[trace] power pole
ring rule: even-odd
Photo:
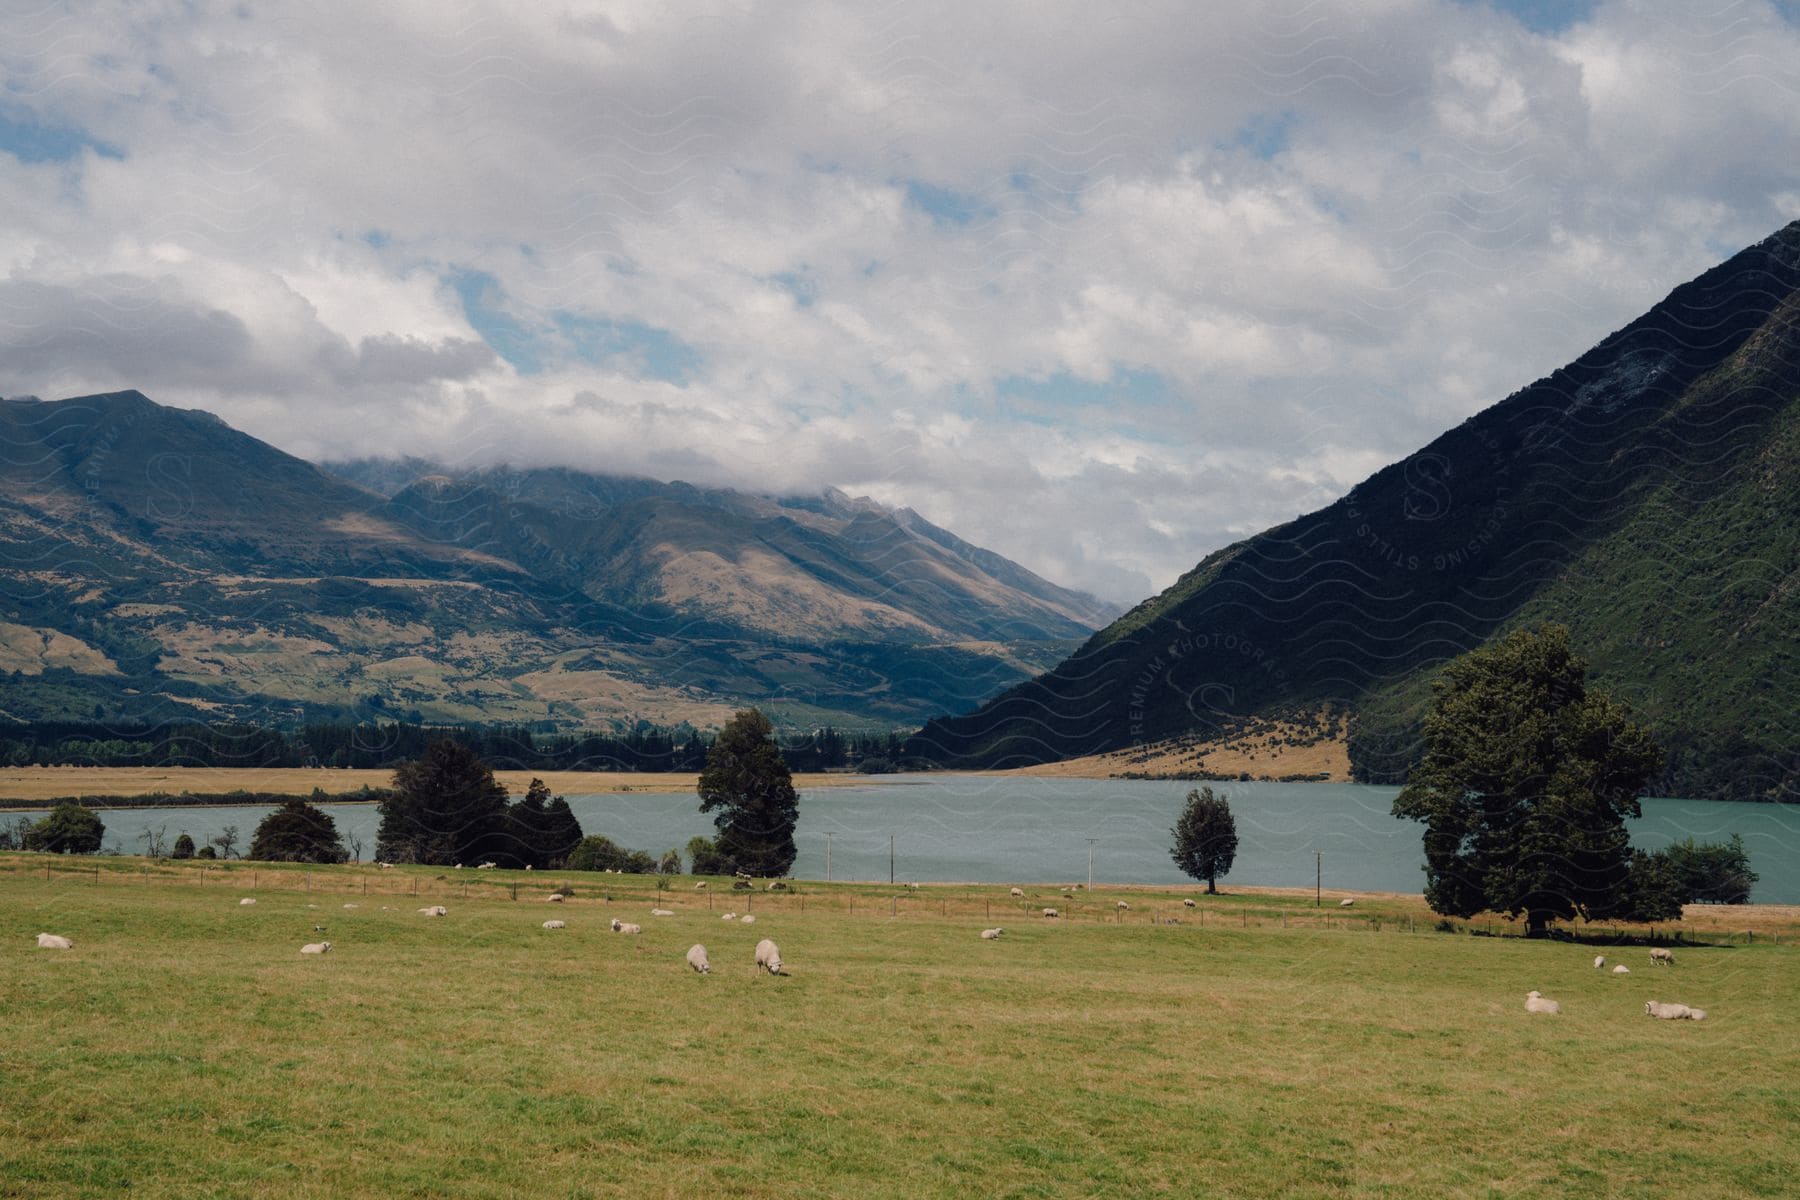
[[[1316,861],[1315,904],[1316,908],[1321,906],[1322,880],[1322,851],[1315,851]]]
[[[894,835],[890,832],[890,885],[893,885],[895,881],[894,858]]]
[[[1089,846],[1088,863],[1088,880],[1087,889],[1091,894],[1093,887],[1093,847],[1098,839],[1090,837],[1086,839]]]
[[[824,834],[827,840],[827,882],[831,882],[831,859],[832,839],[835,835],[835,831],[829,831]]]

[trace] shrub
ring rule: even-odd
[[[311,863],[342,863],[348,859],[348,853],[341,844],[335,822],[326,812],[306,801],[295,799],[282,804],[261,820],[254,834],[247,856],[254,860]]]
[[[194,840],[184,831],[176,840],[171,853],[171,857],[178,860],[193,859],[196,855],[196,848]]]
[[[104,834],[104,824],[94,812],[70,800],[57,805],[50,813],[27,829],[24,834],[24,849],[56,853],[90,854],[100,850]]]

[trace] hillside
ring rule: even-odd
[[[1393,781],[1406,771],[1432,671],[1446,659],[1528,622],[1567,621],[1600,682],[1633,700],[1672,752],[1664,787],[1672,792],[1757,798],[1800,794],[1800,675],[1794,663],[1800,621],[1800,222],[1695,279],[1587,353],[1366,480],[1335,504],[1210,555],[1166,592],[1136,607],[1056,668],[968,714],[931,723],[912,744],[914,752],[954,766],[1017,766],[1113,751],[1179,737],[1214,737],[1247,721],[1341,706],[1351,713],[1350,757],[1358,778]]]
[[[917,519],[828,493],[808,507],[751,496],[563,471],[492,470],[456,480],[412,459],[361,466],[370,487],[323,471],[199,412],[176,410],[129,391],[60,401],[0,401],[0,670],[0,719],[213,716],[278,724],[314,715],[600,727],[639,719],[710,726],[751,702],[796,725],[899,725],[971,703],[1052,664],[1113,613],[947,535],[914,534]]]

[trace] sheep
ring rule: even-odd
[[[734,912],[729,912],[722,914],[721,919],[724,921],[735,921],[738,915]]]
[[[1593,969],[1600,970],[1604,968],[1606,960],[1604,955],[1597,955],[1593,960]]]
[[[417,910],[419,914],[428,917],[442,917],[447,916],[447,907],[440,905],[424,907]]]
[[[542,927],[546,930],[566,929],[566,922],[558,919],[552,919],[543,922]]]
[[[1623,964],[1618,964],[1613,967],[1612,974],[1617,975],[1626,975],[1631,973],[1629,967]]]
[[[331,951],[332,943],[326,941],[324,942],[305,944],[299,952],[303,955],[318,955]]]
[[[1191,908],[1196,907],[1196,901],[1191,898],[1184,898],[1182,902],[1184,907]]]
[[[1131,909],[1129,903],[1122,900],[1116,902],[1116,908],[1122,911]]]
[[[694,890],[699,891],[706,890],[707,886],[707,882],[703,880],[695,883]]]
[[[1057,919],[1060,915],[1057,909],[1052,907],[1045,907],[1042,911],[1042,915],[1048,919]]]
[[[625,923],[614,917],[611,922],[612,932],[630,935],[642,934],[642,927],[634,923]]]
[[[673,911],[660,908],[652,908],[651,915],[657,917],[664,917],[674,915]]]
[[[1645,1005],[1645,1013],[1659,1019],[1669,1020],[1680,1019],[1703,1020],[1706,1015],[1704,1010],[1694,1009],[1682,1004],[1647,1001]]]
[[[981,931],[981,938],[985,940],[997,940],[1004,934],[1004,929],[998,927]]]
[[[1339,908],[1346,908],[1354,906],[1355,902],[1354,898],[1347,897],[1339,901]]]
[[[497,864],[491,860],[477,865],[477,870],[492,870],[497,868]]]
[[[1673,966],[1673,952],[1667,948],[1657,947],[1649,950],[1649,956],[1653,965],[1660,965]]]
[[[916,891],[920,890],[920,885],[915,882],[910,882],[905,886],[912,891]]]
[[[360,907],[358,903],[347,903],[342,906],[346,910],[354,910]]]
[[[694,944],[688,951],[686,957],[687,964],[697,973],[705,974],[710,972],[710,962],[706,948],[701,944]]]
[[[36,937],[37,945],[41,948],[58,949],[65,950],[72,949],[72,943],[67,937],[41,932]]]
[[[739,923],[743,925],[755,924],[756,918],[753,914],[748,913],[739,918]]]
[[[1525,1005],[1527,1011],[1533,1013],[1561,1014],[1560,1002],[1542,997],[1540,993],[1534,990],[1527,993]]]
[[[248,897],[239,899],[239,906],[242,907],[254,906],[257,902],[255,898]]]
[[[553,893],[546,897],[546,902],[553,903],[560,903],[564,902],[565,898],[564,894],[560,893]]]
[[[777,945],[772,940],[765,938],[758,943],[755,949],[755,967],[766,969],[772,975],[780,975],[782,971],[782,962]]]
[[[1012,887],[1010,890],[1010,896],[1016,898],[1022,898],[1024,894],[1023,890],[1018,887]]]

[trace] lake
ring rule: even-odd
[[[1153,884],[1186,882],[1169,858],[1170,832],[1191,783],[941,775],[897,775],[863,785],[802,791],[795,877],[819,880],[835,880],[887,881],[891,838],[896,881],[968,881],[991,883],[1087,881],[1090,858],[1095,883]],[[1419,892],[1423,887],[1420,826],[1388,814],[1396,788],[1341,784],[1211,783],[1229,798],[1238,825],[1239,849],[1229,882],[1254,886],[1311,887],[1318,865],[1326,890]],[[1642,819],[1631,822],[1633,844],[1653,850],[1690,835],[1705,843],[1741,833],[1759,880],[1752,899],[1766,903],[1800,903],[1800,810],[1798,806],[1647,798]],[[690,794],[625,793],[567,796],[585,831],[655,855],[714,830]],[[236,824],[244,845],[268,806],[238,808],[103,810],[106,848],[137,853],[144,829],[163,828],[169,841],[185,830],[200,844]],[[331,805],[340,833],[362,837],[364,859],[372,857],[379,814],[371,805]]]

